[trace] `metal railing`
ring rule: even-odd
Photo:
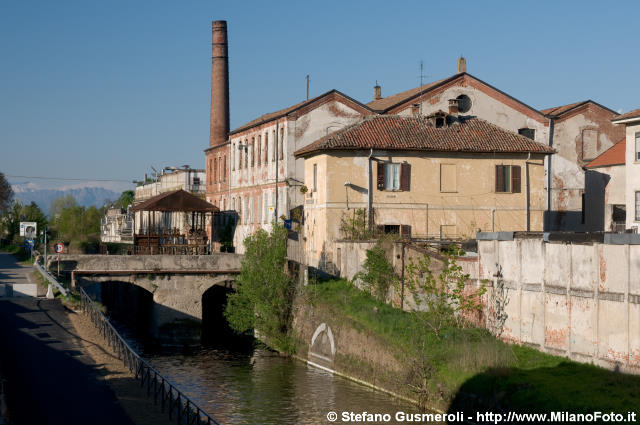
[[[68,297],[68,293],[66,289],[45,269],[46,265],[44,267],[40,265],[38,261],[34,261],[34,265],[44,278],[56,287],[63,295],[63,296]]]
[[[169,420],[176,420],[176,424],[193,425],[211,424],[220,425],[217,421],[185,395],[133,350],[116,330],[94,302],[86,293],[83,288],[80,288],[82,310],[89,315],[91,320],[108,344],[114,351],[117,357],[122,360],[125,366],[135,375],[135,379],[139,379],[142,388],[146,387],[147,395],[153,398],[155,404],[160,403],[162,412],[168,411]]]

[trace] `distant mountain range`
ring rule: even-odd
[[[114,201],[119,198],[120,193],[101,187],[82,187],[58,189],[43,189],[32,183],[25,184],[15,184],[11,186],[14,192],[14,199],[23,204],[36,203],[44,213],[48,215],[50,206],[52,201],[57,198],[68,195],[72,195],[75,199],[78,205],[89,207],[91,206],[100,207],[108,200]]]

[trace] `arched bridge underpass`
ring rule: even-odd
[[[78,255],[61,255],[59,268],[70,276],[72,287],[85,287],[98,282],[110,282],[111,292],[113,285],[119,283],[123,286],[119,302],[125,301],[122,297],[137,297],[146,292],[145,300],[152,296],[151,314],[149,318],[151,336],[162,342],[192,344],[199,342],[203,316],[211,317],[206,311],[206,307],[213,308],[213,304],[205,305],[205,301],[211,298],[205,295],[211,288],[216,286],[229,291],[233,289],[235,279],[240,270],[243,255],[226,253],[197,256],[183,256],[161,255],[156,256]],[[127,300],[126,304],[132,308],[146,303],[136,300]],[[57,258],[52,256],[49,261],[50,270],[57,269]],[[130,284],[145,290],[143,292],[126,289]],[[145,310],[133,314],[145,315]]]

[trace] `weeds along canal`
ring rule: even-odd
[[[160,372],[201,407],[223,424],[312,424],[327,423],[328,412],[381,413],[390,415],[392,424],[395,413],[399,411],[417,413],[419,408],[407,402],[296,360],[283,357],[256,342],[236,338],[218,321],[223,317],[218,310],[203,316],[203,344],[191,347],[156,345],[148,332],[152,321],[150,317],[153,301],[143,296],[136,299],[135,314],[132,306],[121,303],[123,297],[114,286],[122,283],[103,282],[89,287],[88,292],[104,305],[112,322],[135,349]],[[212,299],[212,305],[221,305],[222,297]],[[125,292],[132,288],[123,288]]]

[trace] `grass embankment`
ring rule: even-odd
[[[431,369],[429,383],[430,392],[439,393],[438,400],[431,394],[427,402],[432,405],[449,406],[450,411],[502,410],[532,412],[567,411],[574,413],[590,413],[596,410],[622,412],[637,410],[640,405],[640,377],[622,374],[591,365],[577,363],[563,357],[549,355],[525,346],[506,344],[483,329],[473,328],[450,328],[445,330],[441,339],[427,332],[424,339],[416,337],[416,322],[409,313],[382,303],[342,279],[309,286],[311,303],[321,303],[337,317],[342,317],[359,327],[361,331],[374,333],[391,347],[400,348],[407,358],[397,359],[411,369],[424,352]],[[419,341],[427,341],[423,352]]]

